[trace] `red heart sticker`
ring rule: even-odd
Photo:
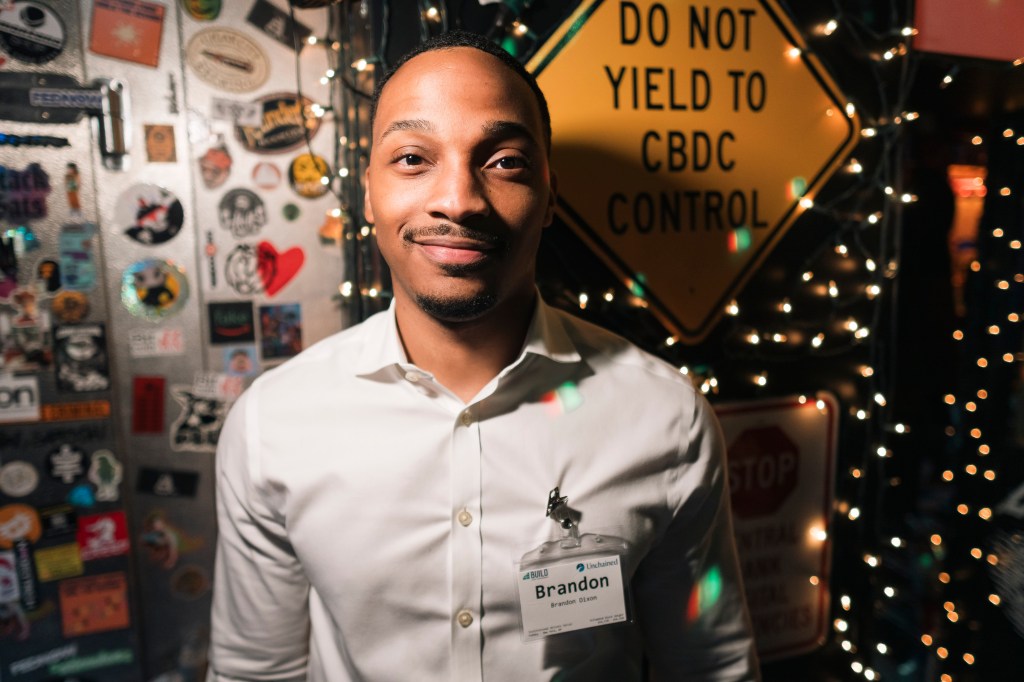
[[[294,247],[285,251],[278,252],[275,246],[269,241],[258,242],[257,249],[258,260],[257,265],[266,296],[273,296],[279,291],[298,273],[304,262],[304,251],[299,247]]]

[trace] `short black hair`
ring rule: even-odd
[[[549,109],[545,98],[534,76],[514,57],[495,43],[481,35],[463,30],[454,30],[434,37],[418,45],[401,57],[384,75],[376,84],[371,98],[370,121],[372,127],[375,121],[378,104],[385,85],[403,65],[415,57],[428,52],[465,47],[476,49],[493,56],[517,75],[529,86],[534,95],[540,113],[546,149],[550,154],[551,144],[551,125]]]

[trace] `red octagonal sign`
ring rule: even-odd
[[[797,485],[799,472],[799,452],[792,440],[777,425],[744,430],[728,448],[729,481],[732,507],[735,516],[743,518],[768,516],[778,511]]]

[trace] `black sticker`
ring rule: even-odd
[[[54,333],[55,359],[58,388],[65,391],[82,392],[106,390],[110,387],[110,382],[104,325],[100,323],[93,324],[58,326]]]
[[[47,198],[51,190],[50,180],[48,175],[38,163],[31,163],[22,170],[0,165],[0,219],[9,222],[18,222],[43,218],[47,216]]]
[[[211,344],[229,344],[245,342],[251,342],[255,340],[255,324],[253,307],[250,302],[215,302],[208,305]]]
[[[171,393],[175,400],[182,406],[182,410],[171,428],[171,446],[172,450],[214,451],[228,410],[228,402],[214,398],[197,395],[185,387],[175,387]]]
[[[36,269],[36,278],[39,285],[43,289],[48,293],[56,292],[61,286],[60,266],[56,261],[48,259],[38,262]]]
[[[270,37],[290,49],[300,52],[307,43],[307,39],[312,33],[312,29],[297,21],[293,21],[290,14],[278,8],[266,0],[257,0],[247,16],[247,21],[260,29]]]
[[[182,205],[175,195],[162,187],[145,183],[134,185],[123,192],[115,205],[115,219],[118,225],[123,226],[126,235],[137,242],[148,245],[159,245],[171,240],[181,231],[184,218]]]
[[[38,583],[33,560],[30,542],[24,539],[14,541],[13,546],[15,557],[15,565],[21,592],[21,603],[25,611],[32,611],[38,607]]]
[[[75,534],[77,530],[77,512],[70,504],[60,504],[55,506],[40,508],[39,511],[43,534],[43,538],[55,538]]]
[[[28,63],[39,64],[49,62],[63,51],[66,41],[65,28],[57,13],[42,3],[23,0],[16,0],[0,10],[0,46],[14,58]]]
[[[68,443],[62,443],[58,449],[49,453],[47,457],[50,476],[61,481],[66,484],[71,484],[78,478],[84,475],[85,471],[84,463],[86,454],[80,449]]]
[[[199,476],[198,472],[161,469],[142,467],[138,475],[136,488],[138,492],[164,497],[195,497],[198,486]]]
[[[313,102],[309,98],[292,93],[276,93],[261,97],[256,102],[261,106],[262,114],[259,126],[239,125],[235,126],[235,136],[247,151],[269,154],[284,152],[306,144],[307,138],[312,139],[319,130],[322,119],[316,116],[312,111]]]
[[[263,201],[253,191],[243,188],[238,188],[227,192],[221,200],[219,206],[219,218],[221,227],[230,231],[235,238],[242,238],[256,235],[267,222],[267,216]]]

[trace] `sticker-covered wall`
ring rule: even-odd
[[[344,278],[339,202],[334,193],[337,133],[326,72],[330,67],[327,9],[290,10],[285,0],[93,0],[6,0],[0,6],[0,461],[0,678],[27,682],[74,677],[109,680],[200,680],[204,667],[215,538],[214,452],[219,430],[232,402],[257,375],[342,327],[337,291]]]

